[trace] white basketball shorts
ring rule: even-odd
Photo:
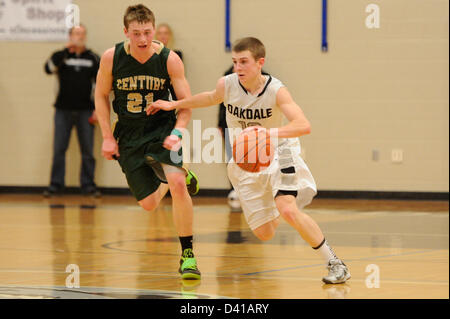
[[[297,191],[297,206],[301,209],[310,203],[317,192],[315,181],[308,167],[301,157],[301,150],[299,140],[296,138],[292,139],[285,139],[283,144],[278,146],[271,164],[264,171],[257,173],[253,173],[242,170],[232,159],[228,165],[228,175],[233,187],[238,194],[245,217],[250,228],[253,230],[277,218],[279,214],[274,200],[275,196],[279,190]]]

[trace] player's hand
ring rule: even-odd
[[[267,130],[264,127],[260,126],[251,126],[247,127],[247,128],[243,130],[241,134],[246,134],[252,132],[264,132]]]
[[[157,101],[152,103],[149,108],[148,107],[146,111],[148,116],[154,114],[160,110],[168,111],[176,109],[175,108],[175,106],[173,102],[171,102],[163,100],[157,100]]]
[[[177,152],[181,147],[181,140],[178,136],[174,135],[169,135],[169,137],[168,135],[164,141],[163,146],[163,147],[169,150]]]
[[[106,138],[103,140],[102,147],[102,155],[108,160],[116,159],[120,156],[118,148],[118,144],[114,138]]]

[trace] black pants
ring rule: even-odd
[[[93,187],[95,187],[94,179],[95,161],[93,154],[94,134],[94,126],[89,123],[88,120],[92,113],[92,110],[73,111],[67,110],[56,109],[54,120],[54,133],[53,160],[51,174],[51,179],[50,186],[56,188],[61,188],[65,186],[65,157],[69,142],[72,128],[75,126],[77,130],[77,134],[82,157],[80,177],[80,184],[83,189]]]

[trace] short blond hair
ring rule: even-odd
[[[145,6],[141,4],[130,6],[126,9],[124,16],[124,25],[127,30],[128,28],[130,23],[134,21],[136,21],[139,23],[146,23],[150,22],[154,25],[152,26],[155,27],[155,18],[154,14],[150,9]]]

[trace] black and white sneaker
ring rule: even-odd
[[[347,280],[351,278],[350,272],[349,271],[347,267],[341,260],[337,259],[331,259],[328,264],[327,267],[329,271],[328,276],[323,277],[323,282],[327,284],[336,284],[345,283]]]

